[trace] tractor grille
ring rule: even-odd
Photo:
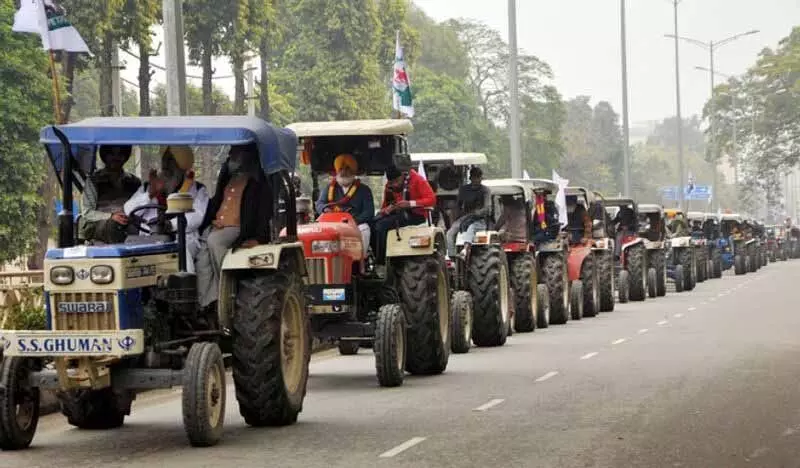
[[[343,261],[342,257],[337,256],[332,258],[330,264],[333,271],[331,284],[341,284],[343,281]]]
[[[306,258],[306,267],[308,275],[308,284],[325,284],[325,260],[321,258]]]
[[[53,301],[52,313],[53,315],[53,326],[55,330],[116,330],[117,326],[114,305],[115,293],[111,292],[102,292],[100,293],[55,293],[51,294]],[[103,312],[59,312],[59,304],[66,303],[102,303],[110,303],[109,311]]]

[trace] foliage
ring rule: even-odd
[[[46,321],[44,305],[42,301],[43,295],[43,288],[39,287],[16,290],[19,296],[19,302],[1,311],[0,316],[5,320],[2,320],[5,329],[14,330],[42,330],[46,329]]]

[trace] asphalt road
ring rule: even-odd
[[[242,421],[231,390],[228,395],[226,434],[220,445],[205,450],[188,447],[181,424],[179,392],[151,393],[137,401],[125,428],[104,432],[81,431],[67,427],[60,415],[44,417],[30,451],[0,453],[1,467],[105,466],[144,467],[265,466],[314,468],[351,467],[684,467],[715,468],[800,466],[800,317],[795,306],[800,298],[800,261],[771,264],[757,273],[705,282],[694,291],[622,306],[598,317],[512,337],[504,348],[472,349],[468,355],[452,356],[446,374],[433,377],[409,377],[403,387],[383,390],[376,385],[371,350],[362,350],[357,356],[341,357],[329,353],[314,358],[309,394],[297,425],[278,429],[252,429]]]

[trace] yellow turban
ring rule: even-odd
[[[162,148],[162,155],[169,151],[180,169],[187,171],[192,168],[194,161],[194,157],[193,152],[189,146],[181,145],[174,145],[172,146],[167,146]]]
[[[356,159],[350,154],[340,154],[335,158],[334,163],[334,168],[337,173],[340,170],[344,167],[349,167],[351,171],[356,172],[358,171],[358,165]]]

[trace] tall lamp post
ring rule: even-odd
[[[713,115],[713,98],[715,83],[714,77],[716,73],[714,67],[714,54],[716,50],[723,46],[731,43],[740,38],[758,33],[760,30],[752,30],[734,35],[718,41],[704,41],[683,36],[679,36],[676,28],[675,34],[667,34],[666,37],[675,39],[677,51],[677,41],[682,40],[700,47],[708,51],[710,60],[710,66],[708,70],[710,71],[711,95],[711,111],[710,115]],[[711,144],[712,158],[714,162],[713,180],[712,184],[716,192],[718,175],[716,162],[718,158],[718,148],[716,147],[715,134],[713,123],[713,119],[710,119],[711,131]],[[712,210],[717,206],[717,197],[712,198]],[[677,2],[680,0],[675,0],[677,9]]]
[[[509,64],[510,111],[509,128],[511,167],[511,178],[522,178],[521,157],[521,146],[519,106],[518,77],[518,58],[516,16],[516,0],[508,0],[509,40]]]
[[[677,191],[678,207],[683,209],[684,199],[684,177],[683,144],[683,138],[682,134],[683,126],[681,112],[680,77],[679,56],[678,25],[678,5],[683,0],[668,0],[673,4],[674,12],[674,27],[675,47],[675,69],[676,103],[677,131],[678,167],[678,180]]]
[[[622,106],[624,158],[623,160],[624,168],[624,195],[628,198],[631,194],[630,161],[630,149],[628,99],[627,64],[626,14],[626,9],[625,0],[620,0],[620,16],[621,38],[621,53],[622,85]]]

